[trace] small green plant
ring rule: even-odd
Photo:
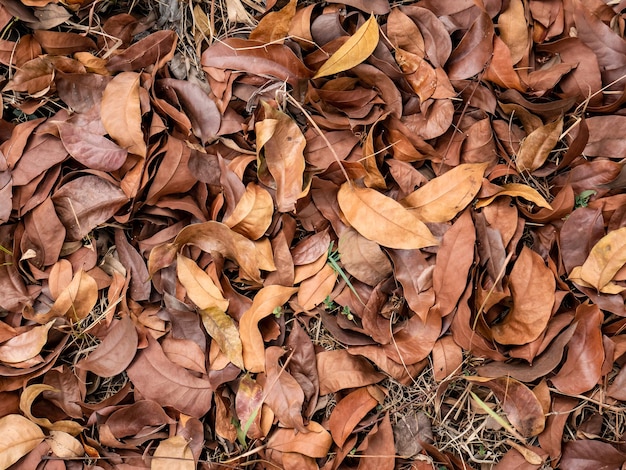
[[[323,302],[326,310],[331,311],[335,310],[337,308],[337,304],[329,297],[331,296],[326,296],[326,297]]]
[[[346,305],[347,306],[343,306],[341,310],[341,314],[345,316],[349,321],[353,321],[354,319],[354,317],[352,313],[351,312],[350,307]]]
[[[585,190],[575,197],[575,208],[587,207],[589,200],[593,195],[597,194],[597,191],[593,190]]]
[[[276,318],[280,318],[281,317],[283,313],[283,309],[282,306],[278,306],[273,309],[272,313]]]
[[[334,271],[338,273],[359,301],[364,304],[351,282],[347,275],[343,269],[339,264],[340,256],[338,250],[334,250],[334,241],[331,241],[329,247],[328,254],[327,258],[328,262]]]

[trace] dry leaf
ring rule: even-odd
[[[379,38],[378,24],[376,18],[372,15],[328,60],[322,65],[313,78],[318,78],[339,73],[350,69],[361,63],[370,56],[378,44]]]
[[[0,418],[0,431],[3,437],[0,446],[0,467],[7,468],[13,464],[36,447],[43,441],[45,437],[39,426],[23,416],[16,414],[10,414]]]
[[[404,208],[397,202],[373,189],[355,187],[348,183],[344,183],[341,187],[337,196],[338,203],[344,216],[354,229],[366,238],[389,248],[406,249],[417,249],[438,244],[437,240],[430,232],[423,222],[413,215],[411,211]]]
[[[486,162],[476,164],[461,164],[440,176],[431,180],[426,184],[407,196],[401,201],[404,206],[411,209],[412,213],[424,222],[446,222],[452,219],[468,205],[478,193],[482,185],[482,177],[488,165]]]

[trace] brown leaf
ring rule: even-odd
[[[338,249],[340,256],[341,264],[346,271],[359,280],[371,286],[375,286],[387,278],[392,273],[392,267],[391,263],[378,244],[367,239],[354,230],[348,229],[341,234],[338,244]]]
[[[71,241],[80,240],[95,228],[109,220],[128,200],[123,191],[115,184],[108,179],[104,179],[94,175],[86,175],[72,180],[65,184],[53,194],[52,198],[59,218],[67,230],[67,239]]]
[[[304,402],[304,392],[294,377],[281,367],[279,360],[286,353],[283,349],[274,345],[265,350],[265,358],[266,380],[264,390],[265,398],[264,403],[271,408],[279,422],[286,428],[294,428],[301,432],[306,432],[302,415],[302,409]]]
[[[492,333],[495,340],[502,344],[524,344],[535,340],[545,329],[551,316],[554,303],[556,282],[553,273],[545,264],[541,256],[525,246],[515,263],[509,278],[509,285],[513,299],[513,307],[502,322],[492,327]]]
[[[617,450],[611,444],[597,440],[586,440],[580,440],[570,441],[564,445],[563,455],[560,461],[560,467],[574,470],[613,469],[621,468],[626,461],[626,454]]]
[[[216,252],[229,259],[236,261],[240,265],[241,276],[260,283],[260,269],[265,267],[259,251],[253,242],[232,230],[225,225],[215,221],[210,221],[203,223],[189,225],[182,229],[171,244],[161,245],[152,250],[148,262],[148,270],[151,275],[160,269],[170,265],[176,257],[176,253],[186,245],[191,244],[209,253]]]
[[[294,210],[296,201],[303,195],[303,182],[305,163],[303,152],[306,144],[306,140],[296,122],[287,115],[263,102],[263,107],[265,114],[265,120],[256,122],[255,126],[257,149],[257,158],[259,162],[257,171],[260,180],[276,190],[276,199],[277,209],[281,212],[290,212]],[[272,176],[267,178],[266,171]]]
[[[374,425],[374,426],[357,449],[357,451],[362,457],[359,462],[358,470],[393,470],[395,467],[395,455],[394,438],[390,420],[389,413],[386,413],[380,422]]]
[[[329,429],[335,443],[341,448],[352,433],[357,424],[378,404],[377,399],[372,396],[367,387],[361,387],[342,398],[333,409],[328,422]]]
[[[625,244],[624,237],[626,233],[626,227],[623,227],[610,232],[596,243],[591,250],[588,257],[579,269],[573,268],[569,277],[579,277],[584,281],[599,291],[607,293],[619,293],[617,292],[610,292],[610,288],[614,286],[620,291],[624,289],[616,286],[611,282],[617,273],[626,262]]]
[[[351,69],[365,60],[374,52],[379,40],[379,33],[377,20],[372,14],[369,19],[362,25],[357,30],[320,68],[315,75],[313,79],[335,74]]]
[[[330,264],[325,264],[316,274],[302,282],[298,291],[297,300],[298,304],[303,310],[308,311],[313,310],[316,306],[320,304],[330,295],[334,288],[338,278],[338,274]]]
[[[494,362],[478,367],[477,372],[484,377],[494,377],[509,376],[523,382],[532,382],[543,376],[547,375],[557,367],[563,356],[565,347],[572,337],[576,328],[575,324],[569,327],[555,339],[546,351],[533,360],[532,365],[524,363],[512,363]]]
[[[452,219],[470,203],[478,193],[482,185],[482,176],[488,165],[486,162],[476,164],[461,164],[440,176],[432,180],[412,193],[402,200],[404,206],[410,208],[412,213],[424,222],[446,222]]]
[[[76,52],[96,49],[96,45],[93,40],[80,34],[65,32],[61,32],[42,30],[36,30],[33,34],[36,39],[47,54],[56,55],[70,55]]]
[[[28,258],[28,262],[41,269],[45,266],[53,265],[58,259],[63,246],[66,232],[55,211],[54,206],[50,198],[49,197],[27,214],[24,221],[26,231],[24,236],[21,241],[21,247],[23,256],[30,251],[34,251],[35,256]]]
[[[467,380],[471,382],[477,382],[490,388],[491,390],[498,399],[510,422],[523,437],[532,437],[537,435],[542,432],[545,426],[545,418],[542,406],[536,396],[530,389],[520,382],[514,379],[507,377],[489,380],[468,377]]]
[[[361,387],[376,383],[383,379],[384,375],[375,371],[372,365],[363,357],[350,355],[346,350],[333,350],[320,352],[316,355],[317,363],[318,375],[320,379],[320,395],[324,395],[343,389]]]
[[[431,310],[424,319],[417,315],[412,316],[394,336],[394,341],[390,344],[385,345],[384,349],[389,358],[399,363],[408,365],[416,363],[426,358],[431,352],[441,332],[442,319],[438,312]]]
[[[452,374],[458,371],[463,361],[463,351],[454,341],[452,336],[444,336],[435,343],[432,353],[433,369],[434,379],[440,382]]]
[[[527,185],[518,183],[509,183],[502,186],[502,190],[498,192],[493,196],[478,201],[475,206],[477,208],[481,208],[489,205],[497,198],[503,196],[521,197],[535,204],[539,207],[547,208],[551,210],[552,208],[548,202],[533,188]]]
[[[288,428],[276,428],[267,440],[267,444],[268,448],[283,452],[293,452],[302,454],[309,457],[318,458],[326,457],[332,443],[331,435],[317,422],[311,421],[306,427],[307,433],[301,432],[296,433],[296,430]]]
[[[355,187],[348,183],[344,183],[339,190],[337,197],[342,213],[355,230],[368,239],[390,248],[407,249],[415,249],[439,244],[437,240],[430,232],[423,222],[413,215],[411,211],[404,208],[397,202],[373,189]]]
[[[103,136],[92,133],[85,129],[67,122],[57,123],[61,140],[67,151],[73,158],[87,167],[95,170],[108,171],[114,171],[118,169],[125,163],[128,154],[128,150],[122,148],[110,140]]]
[[[77,363],[76,367],[90,371],[101,377],[111,377],[121,373],[126,369],[133,359],[137,351],[138,337],[134,324],[128,315],[124,315],[122,319],[113,323],[110,330],[99,345],[88,356]]]
[[[456,47],[452,52],[446,64],[448,75],[451,80],[460,80],[472,77],[483,70],[485,66],[489,61],[493,51],[493,45],[494,28],[491,19],[486,11],[481,11]]]
[[[140,103],[140,74],[133,72],[122,72],[113,78],[107,85],[104,91],[101,104],[101,117],[103,126],[112,139],[121,147],[134,154],[145,157],[147,150],[142,125],[142,115]]]
[[[602,374],[602,366],[605,356],[600,327],[604,316],[600,309],[596,305],[582,304],[577,308],[575,319],[577,323],[576,331],[568,344],[567,359],[557,374],[550,379],[555,387],[561,392],[574,395],[586,392],[596,385]]]
[[[311,72],[293,52],[289,47],[277,44],[265,44],[261,42],[230,37],[222,41],[217,41],[203,52],[201,62],[204,69],[210,74],[212,68],[239,70],[262,76],[268,75],[282,81],[286,81],[293,86],[297,85],[299,80],[310,78]]]
[[[128,376],[136,388],[146,399],[153,400],[163,406],[170,406],[184,413],[198,418],[204,415],[211,407],[212,390],[207,378],[196,377],[182,367],[174,364],[164,355],[160,344],[148,334],[148,347],[140,351],[127,369]]]
[[[423,58],[425,54],[425,48],[424,39],[419,29],[412,19],[398,8],[393,8],[390,13],[387,19],[387,36],[394,46]]]
[[[45,437],[39,426],[26,418],[18,414],[10,414],[0,418],[0,431],[3,437],[0,447],[0,467],[4,468],[8,468],[36,447],[43,441]]]
[[[32,408],[35,401],[44,391],[56,391],[53,387],[45,384],[35,384],[29,386],[24,389],[20,397],[20,409],[28,419],[32,422],[49,430],[58,431],[62,431],[75,436],[82,432],[84,428],[78,422],[67,420],[52,421],[45,417],[35,417],[32,413]]]
[[[254,30],[249,35],[249,40],[255,40],[267,43],[282,43],[284,39],[288,34],[291,22],[296,12],[296,8],[297,0],[290,0],[281,10],[270,13],[263,17]]]
[[[559,140],[563,129],[563,119],[561,118],[536,129],[527,136],[521,143],[517,156],[516,163],[519,172],[527,171],[532,172],[543,166],[547,158],[554,148]]]
[[[423,449],[422,442],[433,443],[433,435],[430,418],[423,411],[411,411],[399,419],[392,427],[394,436],[396,453],[405,458],[412,458],[419,454]]]
[[[273,201],[270,194],[260,186],[250,182],[246,187],[246,191],[241,197],[232,213],[222,221],[223,223],[235,231],[243,235],[252,240],[256,240],[262,237],[270,226],[274,212],[274,208]]]
[[[263,372],[265,369],[265,349],[262,336],[259,330],[258,325],[259,321],[268,316],[278,307],[282,307],[298,289],[294,288],[277,285],[270,285],[259,290],[253,300],[252,306],[245,312],[241,318],[239,327],[243,351],[243,359],[246,369],[251,372]]]
[[[452,312],[466,287],[470,269],[474,261],[474,246],[476,242],[476,232],[470,213],[467,209],[444,235],[437,256],[433,272],[433,287],[437,306],[441,315],[445,316]]]
[[[122,72],[139,71],[147,67],[154,66],[157,70],[164,66],[173,56],[176,48],[177,38],[175,31],[171,30],[160,30],[149,35],[132,45],[120,53],[112,56],[108,61],[106,65],[107,69],[112,72]]]

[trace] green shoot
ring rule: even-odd
[[[593,190],[585,190],[575,197],[575,208],[587,207],[589,200],[593,195],[597,194],[597,191]]]
[[[338,264],[340,259],[340,255],[338,250],[333,250],[334,244],[332,240],[329,246],[327,261],[330,265],[334,271],[338,273],[345,282],[352,292],[360,302],[364,305],[365,304],[360,297],[342,267]]]

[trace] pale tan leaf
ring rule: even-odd
[[[73,459],[81,457],[85,454],[82,444],[76,438],[65,432],[51,430],[49,436],[46,440],[55,456],[64,459]]]
[[[334,74],[348,70],[362,62],[370,56],[378,44],[379,38],[379,30],[376,18],[372,15],[324,64],[320,68],[313,78],[318,78]]]
[[[45,437],[39,426],[21,415],[15,414],[10,414],[0,418],[0,434],[2,438],[0,441],[0,468],[6,469],[16,462],[25,455],[35,448]]]
[[[337,200],[343,214],[352,227],[363,236],[368,239],[390,248],[405,249],[417,249],[438,244],[438,240],[432,235],[424,223],[399,203],[373,189],[355,187],[345,182],[338,191]]]
[[[48,333],[55,321],[51,321],[46,324],[41,326],[36,326],[25,332],[12,338],[0,345],[0,361],[10,364],[23,362],[34,357],[39,354],[48,340]]]
[[[274,209],[272,197],[265,189],[254,183],[249,183],[246,188],[246,191],[238,202],[233,212],[222,222],[235,231],[252,240],[256,240],[262,237],[271,224]]]
[[[196,464],[192,452],[186,439],[180,435],[176,435],[160,442],[154,453],[150,468],[152,470],[168,470],[172,469],[183,470],[196,470]]]
[[[498,16],[498,28],[502,41],[506,44],[510,51],[513,65],[517,64],[527,53],[529,41],[529,27],[526,22],[523,0],[510,0],[509,7]]]
[[[503,196],[520,197],[534,203],[538,206],[552,210],[552,206],[533,188],[524,184],[516,183],[510,183],[502,185],[503,189],[496,194],[487,198],[477,201],[476,208],[480,208],[485,207],[492,203],[497,197]]]
[[[621,268],[626,264],[626,226],[612,231],[602,238],[594,245],[580,270],[580,277],[589,284],[599,291],[604,292],[604,288],[608,286],[610,282]]]

